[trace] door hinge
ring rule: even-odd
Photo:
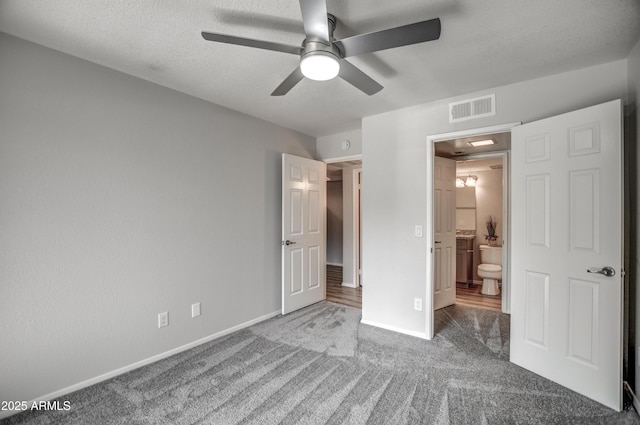
[[[624,277],[626,274],[626,272],[624,268],[621,268],[620,273],[621,277]]]

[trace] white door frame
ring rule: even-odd
[[[355,279],[353,281],[356,287],[360,287],[362,283],[361,244],[361,186],[362,168],[353,168],[352,182],[353,180],[353,193],[352,197],[353,203],[353,230],[352,234],[353,238],[353,259]]]
[[[495,133],[510,132],[512,128],[521,124],[520,122],[514,122],[494,126],[464,130],[455,132],[437,134],[427,136],[426,145],[427,160],[426,179],[426,217],[427,229],[425,241],[427,249],[427,253],[429,257],[426,262],[425,331],[426,339],[432,339],[434,335],[434,298],[433,293],[434,289],[433,278],[434,269],[433,258],[433,250],[434,240],[433,235],[434,201],[433,197],[434,189],[434,144],[446,140],[479,136]],[[510,211],[508,208],[508,201],[503,204],[503,217],[509,217]],[[503,292],[503,309],[505,297],[509,299]],[[507,207],[507,211],[504,215],[505,204]],[[506,308],[510,308],[509,301]],[[503,178],[507,173],[503,172]],[[506,237],[509,235],[502,235]]]

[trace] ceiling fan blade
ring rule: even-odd
[[[372,95],[382,90],[383,86],[382,86],[362,71],[349,62],[344,59],[340,61],[340,67],[339,76],[343,79],[362,91],[368,95]]]
[[[329,31],[327,9],[325,0],[300,0],[304,29],[308,40],[313,41],[320,41],[329,46]]]
[[[300,47],[265,41],[239,37],[222,34],[206,32],[202,31],[202,36],[205,40],[225,43],[245,46],[293,54],[297,55],[301,55],[302,48]]]
[[[359,35],[333,42],[342,53],[342,57],[347,57],[408,45],[439,39],[441,31],[441,25],[439,17],[431,20],[424,21],[380,31]]]
[[[304,78],[299,66],[271,93],[271,96],[281,96],[286,94],[299,82]]]

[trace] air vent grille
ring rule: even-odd
[[[449,104],[449,122],[451,123],[495,115],[495,94],[491,94],[486,96],[455,102]]]
[[[499,164],[495,165],[490,165],[489,168],[495,170],[499,169],[503,169],[503,165],[502,164]]]

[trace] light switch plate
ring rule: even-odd
[[[421,225],[416,225],[415,228],[414,233],[415,237],[423,237],[423,226]]]

